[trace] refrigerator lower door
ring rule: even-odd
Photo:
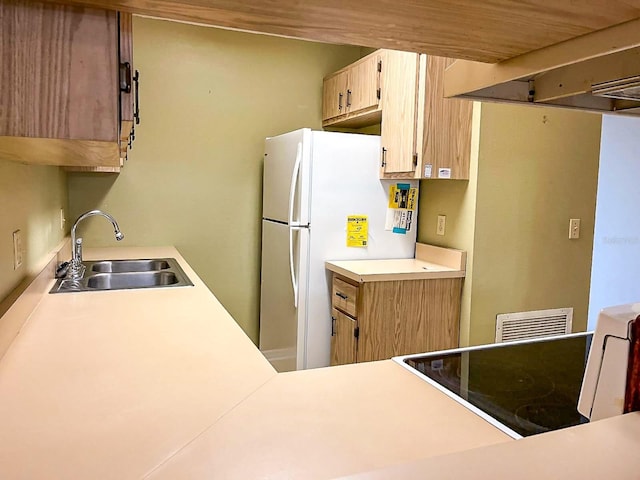
[[[306,339],[305,300],[304,302],[306,279],[306,253],[308,249],[308,229],[292,229],[287,225],[269,221],[263,221],[262,246],[260,325],[260,350],[275,368],[280,372],[304,368]]]

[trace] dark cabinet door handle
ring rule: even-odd
[[[387,149],[384,147],[382,147],[382,159],[381,166],[384,168],[386,165],[386,157]]]
[[[140,78],[140,74],[138,70],[136,70],[134,75],[133,80],[135,84],[135,105],[134,118],[136,124],[140,124],[140,119],[139,96],[139,90]]]
[[[347,300],[348,298],[348,296],[340,292],[336,292],[336,294],[335,295],[344,300]]]
[[[332,316],[331,318],[332,320],[332,327],[331,336],[335,336],[336,335],[335,326],[336,322],[336,318]]]
[[[352,94],[351,90],[348,89],[347,92],[346,106],[347,108],[351,106],[351,94]]]
[[[120,63],[119,70],[119,87],[121,92],[127,93],[131,93],[132,76],[131,71],[131,66],[129,62]]]

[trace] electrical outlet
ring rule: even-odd
[[[63,208],[61,208],[60,211],[60,229],[63,230],[64,230],[66,222],[65,213]]]
[[[437,221],[437,225],[436,234],[439,235],[444,236],[445,234],[446,220],[446,216],[444,215],[438,215]]]
[[[16,270],[22,265],[23,261],[22,241],[21,236],[21,230],[17,230],[13,232],[13,240],[14,262],[14,270]]]
[[[580,236],[580,226],[581,220],[579,219],[570,219],[569,230],[569,239],[578,239]]]

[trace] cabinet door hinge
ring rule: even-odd
[[[386,165],[386,155],[387,149],[384,147],[382,147],[382,157],[381,166],[383,169]]]
[[[354,332],[354,336],[356,339],[359,338],[359,327],[355,327]]]
[[[379,60],[377,64],[377,70],[378,72],[382,72],[382,60]]]
[[[376,92],[376,96],[379,101],[381,98],[381,88],[377,88]]]
[[[414,168],[417,167],[418,163],[418,155],[419,154],[415,153],[413,155],[413,162]]]

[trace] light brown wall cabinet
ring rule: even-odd
[[[445,68],[454,61],[446,58],[387,50],[380,50],[333,74],[324,79],[324,127],[359,127],[381,123],[381,178],[429,178],[468,179],[471,150],[472,110],[473,101],[443,98],[443,84]],[[380,99],[374,114],[364,106],[347,111],[339,92],[349,92],[345,75],[348,71],[350,85],[377,82]],[[378,59],[379,69],[377,79],[368,68],[362,68],[371,58]],[[356,76],[363,76],[362,81],[355,80]]]
[[[137,111],[134,100],[137,96],[136,82],[137,74],[133,68],[131,15],[110,11],[33,2],[0,0],[0,15],[2,21],[0,63],[0,159],[14,160],[22,162],[66,166],[88,171],[119,171],[122,159],[126,158]]]
[[[459,325],[462,278],[447,278],[420,280],[380,281],[358,283],[334,273],[332,292],[332,320],[331,365],[337,365],[387,359],[398,355],[454,348],[458,346],[459,336]]]
[[[383,60],[379,50],[338,71],[326,77],[323,84],[323,127],[338,124],[343,127],[357,127],[374,124],[380,121],[380,100],[381,72]]]

